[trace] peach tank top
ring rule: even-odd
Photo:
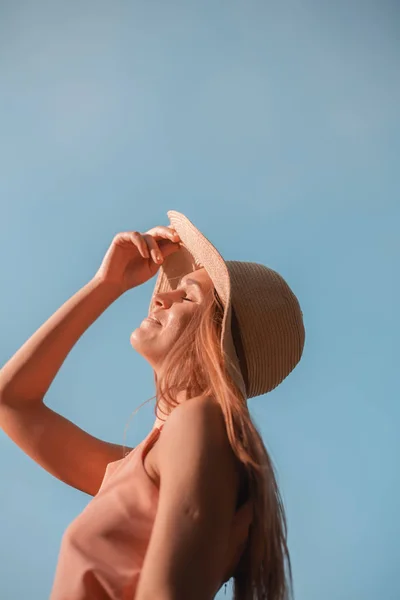
[[[159,491],[144,469],[143,461],[152,444],[158,439],[162,426],[151,430],[148,436],[124,458],[108,464],[99,491],[80,514],[67,528],[63,536],[50,600],[133,600],[156,514]]]

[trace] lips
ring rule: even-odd
[[[161,325],[161,323],[154,317],[150,316],[146,318],[151,321],[157,323],[155,324]]]

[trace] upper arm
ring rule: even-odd
[[[167,420],[160,437],[157,455],[160,480],[159,502],[156,517],[139,584],[137,595],[138,600],[143,600],[151,597],[202,600],[213,598],[218,589],[225,566],[230,531],[235,511],[235,503],[238,486],[238,477],[235,458],[228,439],[222,413],[218,405],[210,400],[201,398],[191,400],[175,408]]]
[[[95,437],[83,430],[66,418],[51,409],[41,401],[36,401],[22,407],[4,403],[0,404],[0,426],[9,437],[28,455],[47,471],[65,483],[90,495],[95,495],[100,487],[108,463],[123,458],[123,446],[106,442]]]

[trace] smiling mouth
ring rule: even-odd
[[[159,325],[161,325],[161,324],[158,320],[153,317],[148,317],[145,319],[151,322],[153,322]]]

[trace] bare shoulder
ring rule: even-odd
[[[169,432],[173,432],[173,435],[177,435],[180,430],[185,437],[194,434],[212,443],[221,443],[228,440],[226,432],[224,417],[220,405],[212,397],[206,396],[198,396],[187,401],[177,406],[168,418],[163,430],[164,438],[169,437]]]
[[[235,460],[229,444],[222,409],[214,399],[209,397],[198,396],[176,406],[165,422],[160,438],[147,455],[148,472],[159,488],[162,466],[172,468],[177,461],[182,465],[182,452],[187,459],[194,454],[201,456],[203,461],[210,460],[215,453],[222,458],[221,448],[224,447],[226,460]]]
[[[237,459],[231,447],[227,433],[222,409],[214,399],[207,397],[195,397],[177,406],[169,416],[165,424],[158,444],[157,455],[157,471],[160,478],[166,477],[169,472],[175,480],[177,470],[186,471],[188,477],[193,477],[197,473],[202,473],[205,481],[219,473],[224,475],[225,483],[228,479],[235,497],[239,482]]]

